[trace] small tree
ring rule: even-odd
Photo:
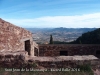
[[[50,43],[48,44],[53,44],[53,38],[51,34],[50,36]]]

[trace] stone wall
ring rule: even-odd
[[[51,61],[41,61],[43,62],[36,61],[36,63],[40,66],[47,68],[72,68],[70,67],[74,68],[78,66],[79,65],[89,65],[93,66],[96,65],[100,65],[100,60],[77,60],[73,61],[59,61],[55,62]]]
[[[55,57],[57,56],[53,57],[41,57],[43,56],[39,57],[32,57],[28,59],[28,61],[30,64],[34,63],[45,68],[65,68],[72,67],[73,68],[77,66],[78,65],[86,65],[87,64],[92,66],[99,65],[100,65],[100,59],[99,59],[96,57],[92,55],[88,55],[78,56],[74,55],[76,56],[59,56]]]
[[[34,55],[34,43],[36,42],[33,42],[32,35],[32,33],[26,30],[25,29],[14,25],[1,19],[0,20],[0,51],[9,50],[16,50],[14,51],[21,50],[25,50],[25,42],[26,40],[30,40],[30,46],[31,44],[30,49],[31,47],[30,51],[30,54],[33,55]]]
[[[78,65],[83,65],[87,64],[94,65],[100,65],[100,60],[98,59],[94,56],[89,56],[91,55],[87,56],[67,56],[53,57],[32,57],[28,56],[28,52],[26,51],[3,51],[5,52],[0,52],[0,67],[9,68],[33,68],[31,67],[36,68],[67,68],[71,67],[73,68],[77,66]]]
[[[60,51],[67,51],[68,55],[68,56],[79,55],[96,55],[96,51],[98,51],[99,50],[100,52],[100,46],[100,45],[93,44],[95,45],[91,44],[90,45],[88,44],[57,44],[59,45],[55,44],[57,45],[54,44],[52,45],[39,45],[39,56],[60,56]]]
[[[3,51],[5,52],[0,52],[0,67],[5,67],[6,68],[11,67],[15,68],[13,67],[21,67],[27,60],[28,52],[24,51]]]

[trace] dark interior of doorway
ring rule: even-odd
[[[30,48],[31,50],[30,46],[31,48],[30,44],[30,40],[26,40],[25,43],[25,51],[29,52],[28,53],[29,56],[30,54]]]

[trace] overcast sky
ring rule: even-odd
[[[91,28],[97,27],[95,28],[100,28],[100,0],[0,0],[0,18],[1,18],[18,26],[28,28],[39,28],[58,27],[75,28],[82,28],[86,27]]]

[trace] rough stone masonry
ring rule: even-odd
[[[25,61],[32,62],[32,63],[37,61],[38,64],[42,66],[46,66],[47,67],[48,65],[51,66],[47,63],[51,63],[56,62],[57,59],[58,61],[59,59],[60,63],[57,61],[57,63],[55,63],[59,65],[61,64],[63,59],[64,59],[65,63],[66,64],[65,65],[69,66],[66,63],[67,62],[71,61],[72,63],[72,58],[75,57],[76,61],[78,60],[82,61],[81,58],[82,60],[84,56],[78,56],[78,58],[72,55],[90,55],[90,54],[94,55],[96,54],[97,56],[100,55],[100,54],[98,54],[100,51],[100,45],[90,45],[92,46],[88,45],[89,46],[85,45],[39,45],[39,49],[38,46],[35,42],[34,42],[32,37],[32,33],[26,30],[25,29],[14,25],[1,19],[0,20],[0,65],[2,65],[12,67],[16,65],[17,67],[21,67],[19,66],[25,62]],[[92,60],[89,56],[85,56],[86,59],[83,59],[88,61],[93,60],[95,60],[96,58],[96,60],[99,59],[93,56],[92,55]],[[35,57],[33,56],[38,56],[37,55],[41,57]],[[57,57],[56,59],[56,56],[60,56],[62,57]],[[18,66],[15,64],[19,64]],[[97,64],[96,62],[95,64]],[[47,57],[48,56],[50,57]],[[64,56],[66,57],[63,57]],[[72,56],[74,57],[71,57]],[[42,60],[44,61],[41,61]],[[48,61],[49,60],[51,61]]]
[[[28,53],[28,55],[30,55],[34,56],[34,49],[35,47],[38,48],[38,45],[34,42],[32,37],[32,33],[28,31],[23,28],[16,26],[10,23],[5,21],[0,18],[0,52],[7,51],[27,51]]]

